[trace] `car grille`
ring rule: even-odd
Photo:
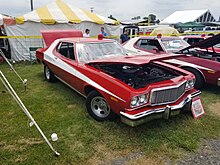
[[[185,82],[177,86],[174,86],[166,88],[160,88],[152,90],[151,97],[150,99],[151,105],[155,105],[162,104],[171,103],[177,101],[185,92],[186,80]]]

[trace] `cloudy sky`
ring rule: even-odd
[[[82,8],[88,10],[92,7],[94,8],[94,13],[95,13],[108,17],[106,16],[112,15],[116,18],[120,20],[128,20],[135,16],[141,16],[141,18],[150,14],[156,14],[157,18],[161,20],[165,18],[177,10],[188,10],[209,9],[212,15],[218,20],[220,13],[220,5],[219,0],[184,0],[182,1],[172,0],[117,0],[64,0],[65,2],[74,4],[77,7]],[[13,16],[19,16],[24,14],[30,12],[30,0],[0,0],[0,13],[7,14]],[[34,6],[34,10],[47,4],[56,1],[54,0],[33,0]]]

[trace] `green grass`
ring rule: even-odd
[[[43,74],[43,65],[37,64],[22,64],[14,64],[15,68],[20,75],[28,80],[27,92],[25,93],[21,82],[9,68],[7,64],[1,64],[0,69],[5,75],[10,82],[25,105],[48,138],[53,132],[57,133],[59,138],[57,142],[51,142],[55,149],[61,153],[60,157],[56,158],[35,127],[28,127],[29,120],[4,87],[0,81],[0,160],[1,164],[67,164],[93,164],[108,163],[118,157],[122,157],[134,153],[144,153],[143,159],[151,160],[156,164],[164,163],[164,158],[174,161],[181,158],[187,154],[197,152],[201,144],[206,140],[220,137],[220,121],[219,117],[209,110],[209,106],[220,101],[220,87],[207,86],[202,92],[202,100],[205,108],[206,114],[195,121],[191,114],[183,114],[176,116],[169,120],[155,120],[134,128],[129,127],[118,120],[113,122],[98,122],[92,119],[87,113],[85,107],[85,99],[81,96],[60,82],[52,83],[45,81]]]

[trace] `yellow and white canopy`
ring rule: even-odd
[[[91,22],[99,24],[106,24],[104,23],[111,24],[117,24],[117,21],[107,18],[83,9],[78,8],[71,4],[66,3],[61,0],[56,0],[58,1],[49,4],[31,12],[19,17],[16,17],[16,23],[21,24],[27,21],[38,22],[40,22],[44,24],[66,23],[79,23],[87,21],[87,22]]]

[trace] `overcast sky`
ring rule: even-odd
[[[119,20],[128,20],[135,16],[141,16],[141,18],[150,14],[155,14],[158,19],[162,20],[174,12],[178,10],[192,10],[205,9],[209,9],[214,18],[218,20],[220,13],[220,4],[219,0],[184,0],[180,1],[176,0],[122,0],[69,0],[62,0],[66,2],[74,4],[77,7],[82,8],[88,10],[92,7],[94,8],[94,12],[103,16],[107,16],[112,15]],[[19,16],[24,14],[30,12],[30,0],[0,0],[0,13],[7,14],[13,16]],[[47,4],[56,1],[54,0],[33,0],[34,4],[34,10]]]

